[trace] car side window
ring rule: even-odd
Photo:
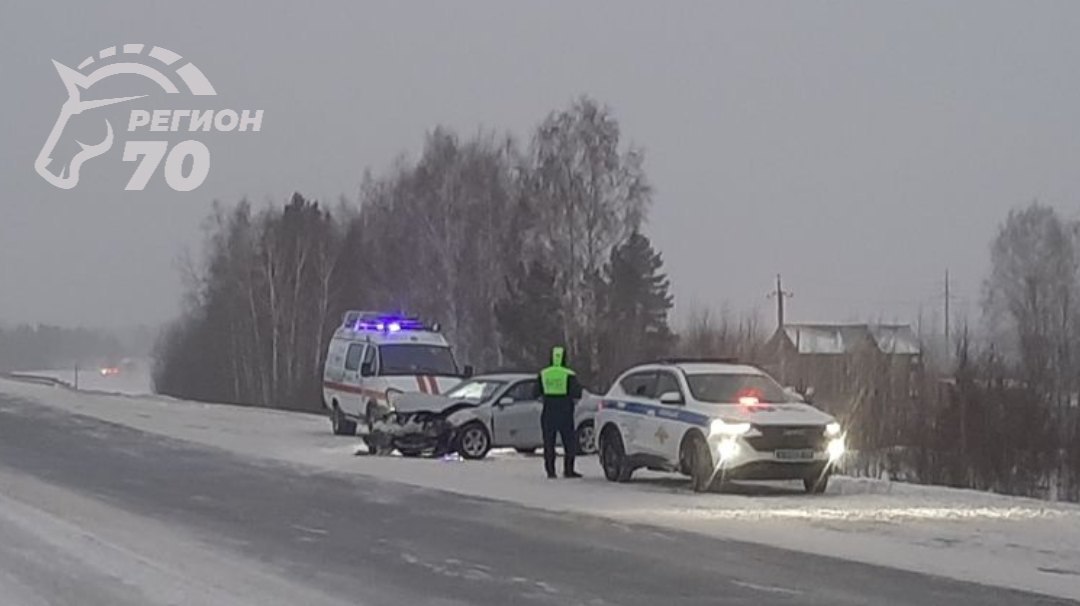
[[[652,397],[657,399],[663,394],[669,392],[678,392],[681,396],[682,392],[676,376],[671,373],[666,372],[662,372],[657,375],[656,385]]]
[[[355,344],[350,344],[346,355],[345,366],[346,370],[354,371],[358,370],[360,366],[361,356],[363,352],[363,345],[354,343]]]
[[[636,397],[651,398],[655,397],[653,388],[655,384],[656,373],[652,371],[633,373],[620,381],[620,386],[624,393],[630,396]]]
[[[507,391],[506,396],[512,398],[515,402],[536,400],[538,398],[539,390],[538,380],[526,380],[518,383],[513,386]]]

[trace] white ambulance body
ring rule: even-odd
[[[367,427],[393,410],[393,400],[397,394],[412,392],[438,394],[446,392],[460,381],[467,372],[460,371],[449,344],[438,331],[438,325],[427,325],[417,319],[376,312],[348,311],[344,316],[342,325],[335,332],[329,345],[323,376],[323,404],[329,412],[334,433],[340,435],[354,435],[358,422]]]

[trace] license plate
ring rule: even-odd
[[[800,449],[796,450],[779,450],[775,451],[776,458],[780,460],[794,460],[798,461],[807,460],[812,460],[814,456],[814,451],[810,449]]]

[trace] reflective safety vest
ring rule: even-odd
[[[540,372],[543,396],[560,397],[568,396],[569,388],[570,377],[576,374],[571,370],[561,366],[549,366]]]

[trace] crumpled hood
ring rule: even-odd
[[[406,393],[398,396],[394,399],[394,409],[398,412],[404,413],[427,412],[432,412],[436,413],[441,412],[462,401],[440,395],[419,393]]]
[[[784,403],[782,404],[762,404],[754,406],[732,405],[720,405],[716,407],[718,417],[731,421],[748,422],[761,425],[824,425],[835,421],[834,417],[810,405],[799,403]]]

